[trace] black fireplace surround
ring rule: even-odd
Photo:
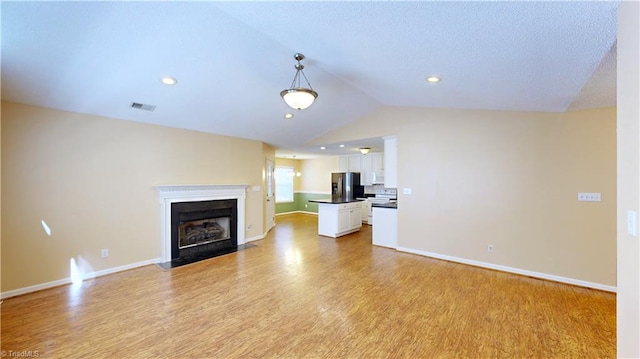
[[[237,239],[237,199],[224,199],[222,200],[214,200],[190,202],[179,202],[171,204],[171,255],[172,261],[181,261],[199,258],[209,258],[218,254],[236,251],[238,246]],[[181,228],[183,238],[185,234],[185,226],[187,231],[191,231],[188,239],[182,238],[182,249],[180,245]],[[228,228],[223,228],[214,222],[224,218],[221,223],[228,223]],[[222,238],[218,238],[219,233],[223,233]],[[212,233],[211,238],[207,237],[208,233]],[[194,239],[198,237],[199,241]]]

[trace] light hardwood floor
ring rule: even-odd
[[[38,351],[41,358],[463,358],[525,358],[608,358],[616,355],[616,311],[614,294],[421,257],[371,245],[371,228],[365,226],[361,232],[336,239],[318,236],[316,216],[297,214],[278,217],[277,225],[264,240],[253,242],[258,247],[165,271],[154,265],[102,277],[83,283],[82,287],[64,286],[5,300],[1,307],[2,351]]]

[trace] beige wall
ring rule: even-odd
[[[338,162],[337,157],[334,156],[330,157],[301,160],[302,175],[301,180],[301,191],[311,193],[322,193],[331,194],[331,172],[338,172]]]
[[[640,75],[638,67],[640,60],[640,4],[636,2],[622,2],[618,12],[617,75],[618,127],[618,208],[617,234],[618,252],[617,339],[618,358],[640,358],[640,352],[640,265],[640,251],[639,238],[631,236],[627,233],[627,211],[639,212],[640,206]]]
[[[2,247],[2,292],[68,278],[70,257],[87,264],[85,272],[103,270],[158,258],[160,254],[160,206],[154,185],[183,184],[245,184],[251,186],[262,186],[265,155],[261,142],[54,110],[3,102],[2,107]],[[246,222],[253,229],[246,232],[246,238],[260,236],[263,231],[263,203],[261,193],[248,188]],[[44,221],[51,229],[51,237],[45,233],[40,221]],[[110,257],[100,258],[101,248],[109,249]]]
[[[411,250],[485,263],[609,286],[616,286],[616,140],[615,127],[616,113],[614,108],[566,113],[544,113],[493,111],[447,110],[386,107],[358,121],[331,132],[313,142],[330,143],[388,135],[398,135],[398,180],[399,194],[398,245]],[[577,192],[601,192],[603,200],[599,203],[577,202]],[[413,195],[401,195],[401,188],[412,188]],[[487,253],[488,244],[494,245],[494,253]]]

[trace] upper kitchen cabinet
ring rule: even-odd
[[[381,172],[384,170],[383,153],[373,153],[369,154],[371,161],[371,171],[374,172]]]
[[[358,155],[351,155],[353,156],[348,156],[349,164],[349,171],[352,172],[361,172],[362,170],[361,160],[362,156]]]
[[[349,157],[351,156],[339,156],[338,159],[338,171],[341,172],[348,172],[350,171],[349,166]]]
[[[384,168],[383,153],[370,153],[366,155],[358,155],[338,156],[338,170],[341,172],[357,172],[361,173],[360,185],[372,185],[373,173],[376,172],[380,176]]]
[[[397,136],[389,136],[384,138],[384,159],[385,181],[385,188],[397,188],[398,184],[397,167]]]
[[[361,156],[361,185],[372,185],[374,176],[373,175],[375,172],[378,179],[383,178],[383,153],[369,153],[369,154]]]
[[[350,155],[346,156],[338,156],[338,172],[361,172],[361,162],[360,155]]]
[[[360,156],[361,158],[361,185],[371,185],[372,183],[371,173],[372,169],[372,163],[370,154]]]

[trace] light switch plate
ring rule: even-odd
[[[412,189],[410,188],[403,188],[402,191],[403,194],[406,195],[411,195],[412,193]]]

